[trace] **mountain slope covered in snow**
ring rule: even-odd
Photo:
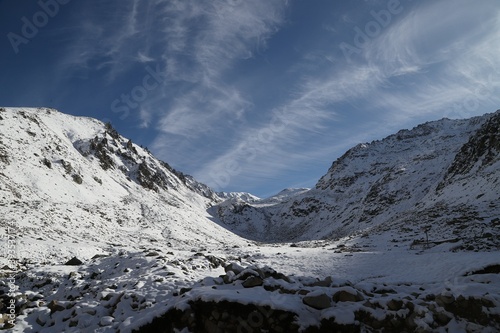
[[[119,135],[110,125],[93,119],[66,115],[52,109],[4,109],[0,114],[0,150],[2,158],[0,164],[0,194],[3,225],[11,225],[14,233],[19,236],[18,259],[24,260],[52,262],[76,255],[86,259],[112,244],[148,244],[165,241],[180,246],[202,242],[227,243],[243,241],[229,232],[211,222],[205,209],[221,200],[211,189],[153,157],[151,153]],[[6,233],[5,227],[0,232]]]
[[[500,130],[500,110],[495,113],[464,120],[445,119],[426,123],[409,130],[403,130],[382,140],[357,145],[334,162],[328,171],[311,190],[272,205],[242,202],[226,202],[210,209],[219,216],[219,223],[247,238],[268,242],[279,241],[302,241],[316,239],[340,239],[344,237],[367,237],[379,234],[405,243],[418,242],[424,235],[421,228],[430,227],[429,234],[433,241],[456,240],[464,246],[471,240],[482,248],[498,248],[500,205]]]

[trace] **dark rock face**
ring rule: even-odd
[[[462,146],[451,165],[448,169],[443,182],[439,183],[438,190],[439,190],[452,181],[452,179],[460,175],[465,175],[473,170],[476,165],[479,169],[483,169],[494,162],[500,159],[500,112],[496,112],[473,136],[471,136],[468,142]]]
[[[325,309],[331,307],[331,300],[329,296],[324,293],[316,296],[305,296],[303,299],[303,303],[313,308],[320,310]]]

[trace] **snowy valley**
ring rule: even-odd
[[[218,193],[156,158],[148,151],[120,135],[112,126],[94,119],[70,116],[47,108],[0,108],[0,231],[3,253],[0,264],[3,291],[0,295],[3,329],[14,332],[393,332],[499,332],[500,324],[500,111],[469,119],[432,121],[374,142],[357,145],[338,159],[312,189],[288,189],[264,200],[247,193]]]

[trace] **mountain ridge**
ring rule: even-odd
[[[454,238],[468,232],[466,226],[462,232],[449,226],[457,215],[487,229],[489,234],[495,226],[491,222],[500,209],[496,203],[500,198],[496,188],[500,180],[499,170],[498,127],[500,111],[490,114],[466,120],[456,120],[444,119],[419,125],[411,130],[402,130],[381,140],[356,145],[335,161],[325,175],[321,178],[313,189],[287,201],[265,207],[252,203],[219,205],[217,213],[221,223],[242,236],[261,241],[273,241],[268,235],[281,235],[280,241],[302,241],[314,239],[339,239],[343,237],[363,234],[379,228],[402,228],[407,223],[414,225],[413,230],[419,225],[413,216],[425,216],[423,224],[435,224],[437,233],[442,237]],[[451,179],[450,175],[460,161],[466,161],[476,165],[485,153],[488,157],[488,164],[475,169],[470,165],[462,178]],[[442,211],[443,218],[433,217],[444,206],[449,207]],[[480,156],[476,158],[467,158],[467,151]],[[478,141],[484,146],[482,150],[474,149]],[[418,235],[415,229],[408,237]],[[490,222],[481,224],[480,218]]]
[[[33,260],[30,247],[37,247],[36,254],[48,261],[60,261],[72,256],[89,257],[101,252],[111,243],[132,242],[143,243],[163,241],[187,245],[197,238],[218,243],[233,242],[240,243],[244,241],[212,223],[205,209],[223,200],[210,189],[193,178],[171,168],[167,163],[157,160],[147,151],[121,136],[109,125],[90,118],[69,116],[54,110],[43,108],[35,109],[14,108],[0,111],[1,118],[0,149],[3,157],[0,166],[0,195],[4,222],[16,221],[16,232],[19,236],[19,260]],[[61,251],[54,252],[51,241],[57,239],[62,242]],[[195,231],[192,235],[187,230]]]

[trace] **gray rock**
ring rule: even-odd
[[[51,314],[58,311],[62,311],[66,309],[66,308],[57,302],[58,301],[53,300],[47,304],[47,309],[48,307],[51,311]]]
[[[403,304],[403,301],[401,300],[391,299],[387,304],[388,309],[394,311],[398,311],[402,308]]]
[[[364,297],[358,292],[352,292],[345,290],[340,290],[333,295],[333,300],[336,302],[355,302],[364,300]]]
[[[331,307],[331,301],[329,296],[323,293],[323,294],[318,295],[314,296],[305,296],[303,299],[303,303],[313,308],[320,310],[325,309]]]
[[[237,275],[244,271],[245,269],[241,266],[235,263],[231,263],[224,267],[226,273],[229,271],[231,271],[235,273],[235,275]]]
[[[242,283],[243,287],[248,288],[250,288],[258,286],[262,286],[264,281],[260,277],[256,276],[250,276]]]
[[[333,281],[332,277],[330,275],[323,280],[312,283],[311,286],[326,287],[330,287]]]
[[[73,257],[73,258],[66,262],[65,265],[70,265],[77,266],[82,264],[83,262],[76,257]]]
[[[455,301],[455,297],[451,294],[439,294],[441,295],[437,295],[435,299],[436,303],[441,306],[445,306],[450,304],[454,302]]]

